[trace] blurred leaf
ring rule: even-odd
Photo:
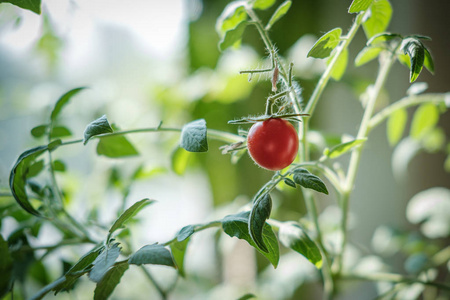
[[[448,154],[446,159],[444,163],[444,167],[445,171],[450,173],[450,154]]]
[[[0,4],[3,3],[10,3],[19,7],[25,9],[29,10],[37,14],[41,14],[41,0],[0,0]]]
[[[93,282],[99,283],[111,266],[113,266],[117,258],[119,257],[121,249],[119,246],[119,243],[115,243],[102,251],[96,258],[93,262],[92,261],[93,266],[89,273],[89,277]]]
[[[47,271],[46,267],[41,260],[36,260],[31,266],[28,272],[29,275],[37,282],[43,286],[44,286],[50,283],[49,275]]]
[[[155,201],[146,198],[144,199],[139,201],[135,203],[121,214],[119,217],[114,223],[109,230],[109,234],[111,234],[117,230],[123,228],[126,223],[132,218],[141,210],[148,205],[154,202]]]
[[[238,300],[246,300],[255,298],[257,297],[253,294],[249,293],[250,294],[246,294],[237,299]]]
[[[288,1],[283,2],[276,10],[271,17],[265,29],[268,30],[279,20],[288,12],[292,4],[292,1],[288,0]]]
[[[324,155],[328,156],[330,158],[336,158],[352,150],[356,147],[361,145],[367,140],[365,139],[355,139],[355,140],[337,145],[332,148],[329,150],[328,148],[324,150]]]
[[[424,64],[425,58],[425,48],[421,42],[417,39],[413,38],[408,38],[402,41],[402,49],[403,53],[408,55],[410,59],[410,64],[409,62],[410,70],[410,82],[414,82],[417,78],[422,70]]]
[[[387,135],[389,143],[391,146],[395,146],[400,140],[403,134],[407,121],[408,114],[407,114],[406,110],[402,109],[398,109],[400,110],[395,111],[389,118],[387,122]]]
[[[187,168],[188,164],[189,161],[192,156],[191,152],[189,152],[184,149],[180,147],[177,147],[175,151],[173,153],[171,159],[171,166],[173,171],[178,175],[183,175],[185,172]]]
[[[189,238],[195,231],[195,227],[192,225],[187,225],[180,230],[177,235],[177,241],[180,242],[181,242]]]
[[[227,31],[234,29],[243,21],[247,20],[248,16],[245,7],[245,3],[241,1],[236,1],[228,4],[225,8],[223,12],[217,20],[216,25],[216,30],[222,38]]]
[[[411,84],[411,85],[406,92],[407,95],[410,96],[417,95],[423,93],[428,88],[428,84],[425,82],[418,82]]]
[[[355,59],[355,66],[359,67],[369,62],[378,57],[382,50],[382,48],[376,47],[372,47],[366,46],[359,52]]]
[[[44,136],[48,127],[48,125],[40,125],[31,129],[31,135],[36,138],[38,138]]]
[[[10,291],[11,287],[11,282],[13,267],[13,261],[9,251],[8,243],[4,240],[2,235],[0,235],[0,298],[3,298]]]
[[[331,73],[331,77],[336,81],[340,80],[344,74],[346,70],[348,62],[348,49],[344,49],[339,56],[333,68]],[[330,64],[335,54],[329,58],[326,64]]]
[[[10,174],[9,184],[11,189],[12,194],[14,198],[21,207],[27,212],[36,216],[41,216],[41,214],[33,207],[29,201],[25,186],[26,187],[28,175],[29,177],[30,168],[34,163],[37,157],[38,157],[48,150],[48,146],[39,146],[28,150],[22,153],[17,160]]]
[[[412,159],[421,149],[420,144],[415,140],[411,138],[407,137],[399,142],[395,148],[392,157],[392,167],[394,175],[399,182],[405,181],[408,175],[407,168],[409,163]]]
[[[180,275],[180,276],[185,277],[184,265],[184,261],[187,247],[189,240],[189,238],[187,238],[181,241],[177,241],[170,244],[171,251],[172,253],[173,259]]]
[[[314,241],[307,235],[301,227],[294,223],[285,223],[280,226],[279,237],[280,242],[286,247],[291,249],[301,254],[319,269],[322,267],[322,256],[320,251],[318,247]]]
[[[107,119],[106,115],[103,115],[103,116],[93,121],[89,124],[87,126],[84,132],[84,137],[83,144],[86,145],[89,140],[90,139],[94,136],[101,135],[99,134],[111,133],[114,131],[113,130]]]
[[[433,128],[430,132],[423,136],[422,140],[421,141],[422,145],[427,152],[431,153],[435,153],[443,149],[446,138],[445,131],[441,128]]]
[[[97,146],[96,150],[98,155],[103,155],[110,158],[117,158],[133,156],[139,155],[139,153],[133,145],[125,136],[121,135],[115,135],[113,136],[108,136],[100,137]]]
[[[48,144],[47,148],[48,146],[48,151],[53,151],[59,147],[62,143],[61,139],[57,139],[52,141]]]
[[[71,98],[84,89],[86,88],[84,87],[80,87],[71,90],[66,93],[60,97],[56,103],[51,115],[50,119],[52,123],[56,120],[62,109],[69,101]]]
[[[296,183],[292,180],[288,178],[284,178],[284,183],[289,186],[295,188],[296,188]]]
[[[255,243],[262,251],[267,252],[269,251],[266,246],[264,242],[263,235],[263,231],[265,224],[266,220],[270,217],[272,206],[272,200],[269,194],[267,192],[255,200],[249,216],[249,225],[248,230],[252,239]]]
[[[335,28],[320,37],[309,51],[307,57],[321,58],[325,58],[329,57],[331,53],[338,45],[340,41],[342,30],[341,28]]]
[[[400,34],[387,32],[384,32],[376,34],[369,39],[368,40],[366,44],[368,46],[379,46],[385,48],[387,44],[386,42],[391,41],[391,40],[396,38],[401,39],[403,38]]]
[[[378,0],[373,2],[370,8],[370,15],[368,19],[362,24],[365,33],[368,39],[377,34],[386,30],[390,22],[392,14],[392,8],[390,2],[387,0]]]
[[[170,251],[162,245],[156,244],[151,245],[147,245],[141,248],[129,257],[129,261],[128,259],[129,264],[133,264],[137,265],[148,264],[164,265],[172,267],[176,267],[172,257]]]
[[[250,212],[248,211],[232,215],[229,215],[222,219],[222,226],[225,233],[231,237],[236,237],[245,240],[259,252],[267,258],[276,269],[279,261],[279,248],[277,239],[275,235],[272,230],[271,226],[265,223],[263,231],[263,236],[264,244],[268,247],[268,252],[264,252],[259,249],[254,242],[251,237],[249,233],[248,228],[249,216]]]
[[[242,21],[237,27],[233,29],[226,32],[224,36],[219,43],[219,48],[222,52],[223,51],[232,46],[234,47],[239,46],[245,29],[249,23],[250,22],[244,21]]]
[[[358,13],[358,12],[367,10],[370,6],[374,0],[353,0],[353,1],[349,8],[348,12],[351,13]]]
[[[434,104],[430,103],[420,105],[414,114],[411,125],[410,134],[411,137],[416,140],[420,140],[433,129],[436,125],[439,119],[439,110]]]
[[[44,168],[44,160],[40,160],[35,162],[29,167],[27,177],[27,179],[30,178],[37,176]]]
[[[325,184],[324,183],[320,178],[312,174],[307,170],[302,168],[300,168],[293,171],[293,178],[294,182],[300,185],[305,188],[309,188],[314,190],[328,195],[328,191]]]
[[[206,122],[204,119],[200,119],[191,122],[183,126],[181,133],[181,137],[180,146],[184,149],[190,152],[208,152],[207,131]]]
[[[54,171],[65,172],[66,168],[65,163],[60,160],[57,160],[53,161],[53,169]]]
[[[275,4],[276,2],[276,0],[255,0],[254,2],[253,0],[252,8],[254,9],[265,10],[269,8]]]
[[[70,130],[66,127],[62,126],[57,126],[52,128],[50,134],[50,138],[55,138],[71,136],[72,134]]]
[[[426,254],[422,253],[416,253],[418,254],[413,254],[407,258],[404,265],[405,265],[405,269],[408,273],[412,274],[416,274],[420,272],[426,265],[428,262],[428,258]]]
[[[434,73],[434,62],[432,57],[430,53],[426,47],[424,47],[425,55],[424,61],[424,65],[433,75]]]
[[[94,291],[94,300],[100,300],[107,299],[111,295],[115,288],[120,282],[121,278],[125,272],[129,268],[129,264],[126,262],[122,262],[117,264],[116,264],[106,273],[102,279],[98,282]]]
[[[450,236],[450,190],[442,187],[434,187],[416,194],[409,202],[406,209],[406,215],[409,222],[416,224],[422,222],[421,229],[422,233],[429,238],[444,238]]]

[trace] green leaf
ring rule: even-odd
[[[132,255],[130,257],[128,261],[130,265],[131,264],[139,265],[146,264],[164,265],[176,268],[175,267],[175,264],[171,255],[170,251],[162,245],[156,244],[152,245],[147,245],[141,248]]]
[[[65,163],[60,160],[56,160],[54,161],[53,162],[53,170],[56,171],[61,172],[65,172],[66,168]]]
[[[48,151],[53,151],[59,147],[62,143],[63,142],[59,139],[56,139],[49,143],[47,147],[48,147]]]
[[[300,185],[305,188],[309,188],[314,190],[328,195],[328,191],[325,184],[324,183],[320,178],[312,174],[307,170],[302,168],[298,168],[300,169],[296,169],[293,173],[293,178],[294,182]]]
[[[446,138],[445,132],[444,132],[442,128],[433,128],[428,134],[424,135],[424,136],[421,141],[423,147],[427,152],[431,153],[435,153],[443,149]]]
[[[245,7],[242,2],[232,2],[227,5],[222,13],[217,20],[216,25],[216,30],[222,38],[226,32],[236,28],[240,23],[247,20],[248,16]]]
[[[71,131],[67,128],[63,126],[57,126],[52,128],[50,134],[50,138],[55,138],[71,136],[72,135]]]
[[[180,147],[176,147],[178,148],[173,152],[171,159],[171,166],[173,171],[178,175],[183,175],[185,172],[187,168],[189,161],[192,156],[191,152],[189,152],[184,149]]]
[[[195,227],[192,225],[187,225],[180,230],[177,235],[177,241],[180,242],[181,242],[189,238],[195,231]]]
[[[424,47],[425,54],[424,65],[433,75],[434,73],[434,64],[433,59],[430,53],[426,47]]]
[[[312,263],[319,269],[322,267],[322,256],[320,251],[318,247],[314,241],[308,236],[300,226],[294,223],[282,223],[281,227],[280,225],[279,238],[280,242],[286,247],[290,248],[295,251],[302,255]]]
[[[40,160],[35,162],[29,167],[29,168],[27,176],[27,179],[30,178],[37,176],[44,168],[44,160]]]
[[[9,183],[12,194],[14,198],[21,207],[27,212],[36,216],[41,216],[41,214],[33,207],[29,201],[28,196],[26,190],[27,179],[29,176],[30,169],[33,164],[38,157],[48,150],[48,146],[39,146],[28,150],[24,152],[20,155],[12,169],[10,174]]]
[[[271,30],[269,29],[288,12],[292,4],[292,1],[289,0],[284,2],[279,6],[271,17],[265,29],[267,30]]]
[[[173,259],[180,275],[180,276],[185,277],[184,262],[187,246],[190,239],[188,238],[187,238],[182,241],[177,241],[170,244],[171,251],[172,253]]]
[[[56,285],[52,290],[55,291],[55,295],[61,291],[66,291],[70,290],[78,279],[78,278],[88,272],[93,263],[100,254],[104,247],[96,247],[87,253],[76,263],[68,270],[64,276],[66,280],[61,283]]]
[[[268,249],[268,252],[264,252],[259,249],[256,245],[249,234],[248,227],[249,216],[250,212],[246,211],[233,215],[229,215],[222,219],[222,226],[225,233],[231,237],[236,237],[245,240],[259,252],[268,259],[275,268],[277,267],[279,259],[279,248],[277,239],[270,225],[265,223],[263,231],[263,240]]]
[[[66,93],[60,97],[56,103],[51,115],[50,119],[52,123],[56,120],[62,109],[69,101],[72,97],[79,93],[82,90],[86,88],[84,87],[80,87],[71,90]]]
[[[107,119],[106,115],[103,115],[103,116],[93,121],[89,124],[87,126],[84,132],[84,137],[83,144],[86,145],[89,140],[90,139],[94,136],[101,135],[99,134],[111,133],[114,131],[113,130]]]
[[[116,158],[134,156],[139,155],[139,153],[133,145],[125,136],[121,135],[115,135],[113,136],[108,136],[100,137],[97,146],[96,150],[98,155],[103,155],[110,158]]]
[[[374,47],[364,47],[358,54],[355,59],[355,66],[359,67],[371,61],[379,56],[379,55],[382,50],[382,48]]]
[[[254,298],[255,298],[257,297],[253,294],[249,293],[247,294],[246,294],[237,299],[238,300],[246,300]]]
[[[386,42],[391,41],[391,40],[396,38],[403,39],[403,38],[400,34],[387,32],[384,32],[376,34],[369,39],[366,44],[368,46],[384,46],[385,49],[387,45]]]
[[[414,82],[419,75],[423,67],[425,59],[425,48],[421,42],[417,39],[412,38],[408,38],[403,41],[402,46],[403,53],[408,55],[410,59],[410,82]]]
[[[264,245],[263,234],[263,229],[266,221],[270,216],[271,211],[272,207],[272,200],[269,194],[267,193],[257,198],[253,205],[252,209],[249,216],[249,225],[248,229],[251,237],[257,246],[264,252],[269,252],[265,244]]]
[[[433,129],[436,125],[439,119],[439,110],[433,103],[427,103],[422,105],[418,108],[414,114],[411,125],[410,134],[411,137],[416,140],[420,140]]]
[[[252,5],[253,9],[265,10],[269,8],[275,4],[276,2],[276,0],[255,0]]]
[[[322,58],[326,58],[330,56],[332,52],[338,45],[340,41],[342,30],[341,28],[335,28],[321,36],[316,42],[310,50],[307,55],[307,57]]]
[[[398,109],[400,110],[395,111],[389,118],[387,122],[387,135],[389,143],[391,146],[395,146],[400,140],[403,134],[406,124],[408,115],[407,114],[406,110],[402,109]]]
[[[102,279],[98,282],[94,291],[94,300],[100,300],[107,299],[111,295],[115,288],[120,282],[121,278],[125,272],[129,267],[128,262],[123,262],[116,264],[106,273]]]
[[[114,223],[109,230],[109,234],[111,234],[117,230],[123,228],[126,223],[132,218],[141,210],[148,205],[154,202],[155,201],[146,198],[135,203],[121,214],[117,220]]]
[[[3,3],[10,3],[19,7],[25,9],[29,10],[37,14],[41,14],[41,0],[0,0],[0,4]]]
[[[206,122],[204,119],[200,119],[191,122],[183,126],[181,136],[180,146],[184,149],[190,152],[204,152],[208,151],[207,132]]]
[[[324,155],[328,156],[330,158],[336,158],[350,151],[356,147],[359,146],[367,140],[365,139],[355,139],[355,140],[337,145],[332,148],[331,150],[325,149],[324,151]]]
[[[296,188],[296,185],[294,181],[288,178],[284,178],[284,182],[285,184],[294,188]]]
[[[233,29],[226,32],[224,36],[219,43],[219,48],[222,52],[223,51],[232,46],[235,47],[239,46],[245,29],[249,23],[249,22],[245,21],[241,21],[237,27]]]
[[[341,79],[345,72],[347,67],[348,61],[348,50],[346,47],[341,53],[337,59],[337,60],[333,68],[331,73],[331,77],[335,80],[338,81]],[[332,60],[335,54],[333,56],[328,59],[327,64],[331,63]]]
[[[104,276],[110,267],[113,266],[117,258],[119,257],[121,249],[119,246],[119,243],[115,243],[107,248],[102,252],[98,256],[93,262],[93,266],[89,273],[89,278],[93,281],[98,283]]]
[[[370,6],[374,0],[353,0],[353,1],[349,8],[348,12],[351,13],[358,13],[358,12],[367,10]]]
[[[48,127],[48,125],[40,125],[31,129],[31,135],[36,138],[39,138],[45,135]]]
[[[391,20],[392,12],[392,8],[390,2],[387,0],[375,0],[370,7],[370,15],[368,19],[363,23],[363,28],[367,38],[369,39],[373,36],[381,32],[385,32]]]
[[[4,240],[2,235],[0,235],[0,296],[1,300],[11,289],[11,282],[13,267],[13,261],[9,251],[8,243]]]

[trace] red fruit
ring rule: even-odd
[[[283,169],[291,164],[294,160],[297,154],[299,143],[298,135],[293,125],[284,119],[276,119],[272,118],[264,121],[255,123],[250,129],[247,139],[248,152],[256,164],[266,169],[275,171]]]

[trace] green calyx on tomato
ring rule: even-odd
[[[283,169],[290,165],[294,160],[297,154],[299,145],[299,141],[297,133],[293,125],[284,119],[278,118],[270,118],[264,121],[255,123],[249,130],[247,140],[247,145],[249,154],[256,164],[266,169],[276,171]]]

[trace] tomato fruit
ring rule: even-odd
[[[247,140],[247,145],[249,154],[256,164],[266,169],[275,171],[280,170],[290,165],[296,157],[299,145],[299,141],[297,133],[293,125],[284,119],[278,119],[272,118],[264,121],[255,123],[249,130]]]

